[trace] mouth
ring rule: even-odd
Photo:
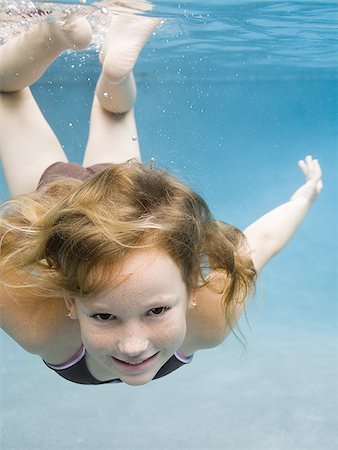
[[[149,368],[156,359],[159,354],[159,352],[158,352],[146,359],[139,361],[124,361],[119,359],[115,357],[111,357],[116,365],[121,369],[126,372],[131,373],[141,372]]]

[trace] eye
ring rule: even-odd
[[[158,307],[150,310],[149,312],[151,316],[160,316],[164,314],[164,313],[170,309],[172,308],[168,307]]]
[[[89,316],[91,317],[98,321],[102,322],[106,322],[114,319],[114,316],[108,313],[99,313],[101,314],[96,314]]]

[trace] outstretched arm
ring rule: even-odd
[[[310,155],[298,163],[306,178],[306,182],[293,194],[290,200],[269,212],[250,225],[244,232],[254,265],[258,272],[266,263],[287,244],[300,225],[309,209],[322,189],[321,172],[320,166],[317,160],[313,160]],[[182,354],[191,354],[200,349],[214,347],[220,344],[227,336],[231,332],[231,328],[224,319],[224,312],[221,295],[204,285],[194,292],[194,307],[189,306],[187,316],[187,331],[186,338],[181,348]],[[245,302],[239,302],[236,306],[237,318],[242,313]]]
[[[248,243],[256,270],[260,271],[267,262],[285,246],[294,234],[302,222],[311,206],[321,191],[323,185],[321,178],[322,174],[318,160],[314,159],[310,156],[306,156],[304,160],[299,161],[298,165],[306,177],[306,181],[292,196],[289,201],[281,205],[264,215],[244,230]]]

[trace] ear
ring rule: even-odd
[[[68,311],[68,317],[75,320],[77,317],[75,302],[75,299],[70,297],[65,297],[64,299],[66,307]]]
[[[188,302],[188,309],[192,309],[196,307],[197,306],[197,302],[195,296],[192,294],[189,299]]]

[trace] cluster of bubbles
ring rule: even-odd
[[[31,1],[19,0],[20,1],[1,2],[0,7],[0,44],[4,44],[9,39],[20,34],[25,31],[29,30],[32,26],[40,22],[58,20],[66,20],[66,18],[72,15],[90,15],[93,8],[90,6],[85,6],[81,4],[76,4],[66,5],[58,3],[32,2]],[[81,3],[86,3],[86,0],[81,0]]]
[[[0,1],[0,45],[8,41],[10,38],[18,35],[25,31],[29,30],[31,26],[43,21],[66,20],[71,16],[76,15],[81,15],[87,17],[90,22],[93,29],[93,42],[92,46],[97,48],[101,47],[103,38],[109,25],[112,15],[123,12],[126,13],[132,13],[145,11],[149,5],[146,1],[136,0],[121,1],[113,0],[102,0],[98,1],[86,0],[74,0],[74,3],[41,2],[41,1],[34,2],[26,0],[13,0],[9,1]]]

